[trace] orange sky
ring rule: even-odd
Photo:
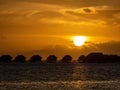
[[[77,57],[82,54],[87,54],[90,52],[95,52],[93,51],[116,54],[120,54],[120,7],[119,5],[120,1],[118,0],[103,0],[105,1],[99,0],[63,0],[57,1],[59,0],[0,0],[0,44],[1,42],[0,49],[0,54],[10,54],[12,55],[23,54],[27,56],[34,54],[39,54],[45,57],[50,54],[55,54],[59,57],[63,56],[65,54],[69,54],[76,58]],[[73,44],[73,40],[72,42],[71,37],[76,36],[82,36],[80,35],[88,37],[88,40],[84,46],[80,47],[75,47]]]

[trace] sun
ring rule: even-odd
[[[86,38],[87,37],[81,36],[74,36],[73,39],[74,45],[77,46],[81,46],[85,44]]]

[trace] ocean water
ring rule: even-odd
[[[80,63],[53,63],[55,64],[49,63],[23,63],[25,64],[19,63],[9,63],[7,64],[0,64],[0,90],[120,90],[120,64],[113,64],[107,63],[101,64],[89,63],[91,64],[85,63],[87,64],[83,63],[79,64]]]

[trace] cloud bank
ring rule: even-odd
[[[57,46],[51,48],[51,46],[49,46],[40,50],[34,50],[27,53],[25,54],[29,56],[34,54],[38,54],[42,56],[44,60],[45,59],[46,59],[47,56],[53,54],[57,56],[58,56],[59,60],[60,59],[65,55],[70,55],[74,58],[73,59],[77,60],[77,58],[81,55],[86,55],[92,52],[101,52],[105,54],[115,54],[120,55],[120,42],[109,42],[98,44],[90,43],[90,41],[87,45],[80,47],[71,46],[71,47],[59,45],[55,45]]]

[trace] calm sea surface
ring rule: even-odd
[[[120,90],[120,64],[91,64],[80,64],[76,63],[72,64],[66,64],[58,63],[54,64],[42,63],[36,63],[38,64],[32,63],[26,63],[22,64],[18,63],[13,63],[9,64],[0,64],[0,90],[107,90]]]

